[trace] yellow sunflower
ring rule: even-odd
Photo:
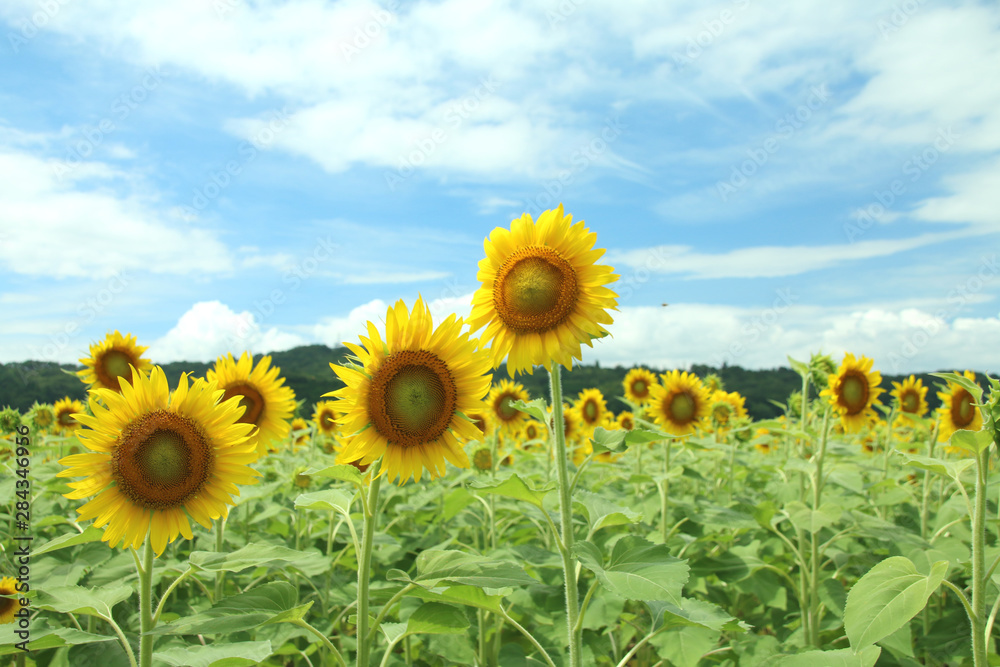
[[[833,410],[840,415],[840,420],[846,433],[858,433],[871,419],[878,419],[872,406],[881,403],[878,397],[883,390],[879,387],[881,380],[880,372],[871,370],[873,359],[866,357],[856,358],[851,352],[846,354],[837,372],[828,377],[829,386],[820,392],[820,396],[826,396]]]
[[[715,390],[711,396],[711,419],[716,428],[723,432],[729,428],[733,420],[746,417],[745,398],[737,392],[727,392],[723,390]]]
[[[576,410],[569,405],[563,404],[563,411],[564,431],[565,441],[568,447],[581,438],[583,430],[581,420]],[[553,431],[553,421],[551,408],[550,407],[548,418],[550,432]]]
[[[44,431],[54,426],[55,422],[55,414],[53,406],[49,404],[41,404],[36,401],[29,411],[27,416],[37,430]]]
[[[291,423],[291,430],[294,436],[293,451],[307,444],[309,440],[309,426],[305,419],[301,418],[294,418]]]
[[[271,356],[264,356],[254,368],[250,353],[245,351],[237,362],[231,353],[218,359],[213,369],[209,369],[206,376],[209,381],[213,381],[225,392],[224,399],[238,397],[245,410],[239,421],[258,427],[251,435],[260,455],[265,455],[269,444],[287,438],[290,432],[290,420],[295,408],[295,395],[291,388],[283,385],[285,380],[279,376],[280,368],[270,366]]]
[[[493,470],[493,462],[491,448],[484,445],[480,445],[474,451],[471,459],[473,468],[478,472],[488,472]]]
[[[89,348],[90,356],[79,360],[85,367],[76,373],[85,384],[92,388],[106,388],[118,391],[122,377],[127,382],[131,376],[130,365],[148,374],[152,367],[150,360],[140,357],[148,347],[136,345],[136,337],[131,334],[123,337],[118,330],[107,334],[105,340],[98,343],[91,344]]]
[[[589,389],[585,389],[580,393],[577,401],[574,406],[575,410],[587,431],[592,433],[595,428],[602,425],[605,417],[608,413],[605,399],[600,391],[594,387]]]
[[[520,438],[525,446],[534,446],[540,444],[540,441],[544,441],[548,436],[545,425],[537,420],[531,419],[526,422],[522,427],[520,433]]]
[[[651,409],[654,419],[668,433],[678,436],[689,435],[702,426],[710,413],[710,393],[695,374],[674,370],[669,373],[661,375],[662,384],[653,385]]]
[[[892,382],[894,389],[891,394],[898,401],[897,425],[913,424],[908,415],[923,417],[927,412],[929,408],[926,398],[928,387],[924,386],[921,379],[916,379],[914,375],[910,375],[903,383]]]
[[[420,297],[410,313],[402,299],[387,310],[385,342],[374,324],[368,321],[367,337],[361,337],[362,345],[344,343],[356,356],[356,364],[349,366],[330,365],[347,386],[325,395],[338,397],[339,423],[348,436],[342,454],[344,460],[369,464],[382,456],[381,473],[403,485],[409,478],[420,479],[425,467],[432,479],[444,475],[446,459],[462,469],[470,464],[460,442],[481,439],[483,434],[466,413],[482,408],[482,400],[489,390],[491,379],[488,351],[477,349],[478,341],[461,332],[464,322],[452,315],[434,329],[429,308]]]
[[[81,520],[95,518],[95,527],[108,526],[101,539],[113,547],[122,541],[125,546],[139,547],[148,533],[157,556],[180,534],[192,539],[188,516],[209,529],[213,520],[227,515],[232,495],[239,495],[236,484],[253,484],[258,473],[246,465],[257,460],[257,450],[247,438],[253,426],[240,423],[241,409],[238,400],[223,401],[223,392],[213,382],[197,379],[189,387],[187,374],[181,374],[177,389],[170,393],[163,369],[155,366],[149,375],[134,369],[131,383],[122,379],[121,393],[108,389],[92,389],[89,403],[93,415],[78,413],[73,416],[87,428],[79,432],[79,440],[90,452],[63,457],[59,463],[69,467],[56,475],[60,477],[87,477],[68,486],[76,490],[64,496],[74,499],[96,496],[77,510]]]
[[[604,286],[618,280],[611,267],[595,264],[605,251],[592,249],[597,238],[580,221],[572,225],[572,215],[564,215],[562,204],[557,209],[544,211],[535,222],[528,213],[511,222],[511,229],[495,228],[484,242],[486,257],[480,261],[477,278],[482,284],[473,297],[469,325],[472,332],[486,327],[481,344],[491,346],[494,369],[507,357],[507,369],[512,374],[525,371],[531,374],[535,364],[548,365],[553,359],[570,370],[573,358],[582,359],[581,342],[592,347],[592,340],[609,334],[603,325],[614,322],[606,310],[616,308],[616,293]]]
[[[617,417],[617,424],[619,429],[629,431],[634,429],[635,425],[634,416],[632,412],[628,411],[621,411]]]
[[[53,409],[55,416],[55,421],[59,429],[63,432],[69,432],[80,428],[80,423],[72,416],[77,413],[82,413],[86,410],[84,404],[80,401],[65,397],[55,402]]]
[[[16,587],[18,583],[17,579],[10,577],[4,577],[0,579],[0,595],[9,595],[18,597],[6,598],[0,597],[0,625],[14,622],[15,616],[22,607],[20,600],[23,593],[18,591]]]
[[[529,394],[521,384],[504,379],[492,388],[486,400],[489,410],[489,421],[496,424],[504,434],[515,434],[528,419],[529,415],[512,407],[511,403],[518,400],[526,402],[530,400]]]
[[[949,441],[953,433],[958,430],[968,430],[977,431],[981,429],[983,425],[982,413],[976,405],[974,397],[964,388],[958,384],[949,382],[946,391],[937,393],[943,404],[937,409],[940,416],[939,441],[945,442]],[[972,382],[976,382],[976,375],[967,369],[962,375]]]
[[[332,436],[337,430],[335,405],[335,401],[320,401],[315,406],[315,410],[312,419],[316,423],[318,432],[327,436]]]
[[[653,372],[643,368],[632,368],[626,375],[623,381],[625,396],[630,402],[639,405],[644,405],[649,403],[651,399],[651,388],[657,384],[656,376]]]

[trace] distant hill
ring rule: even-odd
[[[85,386],[72,374],[83,366],[30,361],[21,363],[0,364],[0,406],[13,406],[23,413],[35,402],[51,403],[65,396],[86,400]],[[343,386],[328,364],[341,362],[349,352],[346,348],[330,348],[324,345],[309,345],[271,354],[272,364],[279,367],[287,385],[293,388],[299,401],[305,399],[304,416],[312,415],[312,407],[324,394]],[[785,402],[790,393],[800,389],[801,383],[799,376],[789,368],[751,370],[736,366],[715,367],[696,365],[689,369],[702,377],[709,373],[718,373],[728,391],[736,391],[746,397],[747,412],[756,420],[779,416],[780,410],[769,401]],[[563,372],[563,392],[567,401],[572,401],[585,388],[598,388],[606,398],[610,410],[616,413],[626,408],[616,397],[623,395],[622,382],[629,369],[624,367],[604,368],[597,363],[576,366],[571,373]],[[520,375],[517,381],[524,385],[533,398],[549,396],[548,374],[538,368],[533,375]],[[202,377],[213,364],[201,362],[175,362],[161,365],[173,384],[183,371]],[[931,386],[927,399],[932,409],[940,404],[935,388],[941,381],[926,374],[918,374],[926,386]],[[892,389],[892,381],[902,381],[905,376],[883,376],[883,402],[888,402],[887,395]],[[495,373],[495,381],[509,376],[502,365]],[[979,374],[980,383],[985,387],[984,376]],[[661,373],[665,369],[650,369]]]

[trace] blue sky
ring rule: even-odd
[[[0,361],[75,361],[110,330],[132,331],[154,361],[210,360],[227,351],[269,352],[306,344],[356,340],[366,320],[384,318],[386,304],[423,295],[438,316],[468,313],[484,237],[493,228],[558,205],[588,224],[621,277],[612,337],[585,351],[584,362],[674,368],[696,363],[773,367],[818,350],[872,356],[885,374],[964,367],[997,372],[1000,362],[998,235],[1000,223],[1000,9],[990,2],[796,2],[775,6],[744,0],[698,2],[565,0],[549,2],[253,2],[249,0],[191,0],[177,3],[7,0],[0,9]]]

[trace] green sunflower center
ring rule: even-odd
[[[599,407],[593,399],[588,399],[583,406],[582,414],[584,418],[588,423],[592,423],[596,421],[600,414]]]
[[[639,397],[645,397],[648,393],[648,385],[645,380],[640,379],[633,382],[632,387],[632,393]]]
[[[716,405],[713,409],[713,417],[715,421],[721,424],[727,424],[731,413],[731,407],[727,404],[723,403]]]
[[[72,416],[71,417],[72,413],[71,409],[62,410],[58,413],[57,420],[60,426],[65,427],[73,427],[76,423]]]
[[[903,396],[901,403],[902,409],[904,412],[913,413],[917,412],[919,404],[919,399],[916,393],[908,390]]]
[[[497,314],[509,329],[521,334],[545,332],[563,323],[574,310],[578,294],[576,270],[558,253],[548,246],[529,246],[518,250],[508,257],[498,271],[494,284],[493,301]]]
[[[504,421],[510,421],[519,416],[520,412],[512,406],[513,401],[518,398],[510,395],[502,395],[497,402],[497,415]]]
[[[432,352],[421,350],[404,350],[388,356],[372,378],[369,393],[369,410],[375,430],[391,443],[405,447],[418,446],[435,440],[443,434],[450,424],[456,408],[457,390],[452,376],[446,364]]]
[[[147,509],[164,510],[181,506],[202,488],[211,475],[214,467],[214,450],[196,423],[190,419],[162,409],[143,415],[124,428],[112,455],[111,470],[118,490],[135,504]]]
[[[131,375],[130,364],[137,367],[139,362],[127,353],[116,349],[106,350],[95,365],[95,372],[101,384],[116,391],[120,391],[120,379],[124,378],[130,383]]]
[[[840,404],[847,408],[847,415],[854,415],[859,413],[867,407],[869,395],[869,384],[867,378],[859,371],[848,371],[841,383],[839,396],[840,400]]]
[[[239,405],[245,409],[242,415],[237,421],[240,423],[259,424],[265,405],[265,401],[261,394],[254,386],[244,383],[236,383],[225,388],[225,392],[223,397],[223,401],[239,396]]]
[[[484,471],[492,469],[492,456],[490,450],[486,448],[480,448],[473,454],[473,463],[476,468]]]
[[[671,399],[668,412],[671,419],[675,422],[683,424],[693,421],[695,413],[696,405],[694,398],[685,392],[677,394]]]
[[[965,428],[971,424],[975,415],[975,408],[971,394],[963,388],[959,388],[953,393],[951,405],[951,415],[953,423],[957,429]]]

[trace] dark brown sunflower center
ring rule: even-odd
[[[242,415],[237,421],[240,423],[245,423],[258,425],[264,409],[265,402],[259,391],[253,386],[243,383],[240,383],[231,385],[225,389],[223,401],[238,396],[240,400],[240,406],[244,407],[245,409]]]
[[[125,352],[115,349],[111,349],[102,354],[95,364],[95,373],[100,383],[109,388],[120,391],[120,378],[124,377],[129,383],[131,379],[131,371],[128,365],[138,366],[138,361]]]
[[[4,598],[0,597],[0,617],[7,613],[14,612],[16,613],[15,607],[17,604],[16,600],[9,598]],[[15,594],[14,590],[8,591],[4,589],[0,591],[1,593],[8,594]]]
[[[474,415],[470,417],[482,434],[486,434],[486,422],[484,418],[480,415]]]
[[[435,440],[443,434],[450,424],[456,408],[457,390],[452,376],[446,364],[432,352],[405,350],[387,356],[372,378],[369,393],[369,413],[376,431],[391,443],[405,447],[419,446]]]
[[[686,392],[675,394],[670,401],[668,408],[668,413],[672,421],[681,424],[685,424],[694,420],[696,405],[694,398]]]
[[[572,313],[577,301],[578,289],[576,272],[570,264],[554,250],[546,246],[530,246],[518,250],[509,257],[498,270],[493,292],[493,301],[497,314],[507,327],[517,333],[542,333],[562,324]]]
[[[919,406],[919,397],[914,391],[908,391],[902,396],[901,406],[903,411],[909,413],[916,413]]]
[[[533,425],[528,425],[525,430],[525,435],[528,440],[533,440],[538,438],[538,433],[537,428]]]
[[[596,422],[600,415],[600,409],[596,402],[592,399],[589,399],[583,404],[581,412],[584,419],[588,424]]]
[[[507,422],[512,421],[520,415],[520,411],[516,410],[512,405],[513,401],[518,400],[518,397],[510,394],[504,394],[497,398],[495,405],[495,410],[498,416],[502,421]]]
[[[645,380],[640,379],[632,382],[632,393],[636,396],[640,398],[645,398],[649,393],[649,386]]]
[[[146,414],[127,425],[120,436],[112,456],[111,471],[119,491],[135,504],[144,508],[164,510],[180,506],[202,489],[214,470],[214,451],[201,429],[191,419],[163,410],[159,410]]]
[[[961,429],[966,427],[972,423],[975,415],[975,408],[971,394],[966,390],[962,388],[958,388],[952,395],[951,410],[951,418],[956,428]]]
[[[634,426],[634,423],[632,419],[628,417],[626,417],[621,420],[620,426],[625,430],[633,430]]]
[[[57,421],[61,427],[71,427],[76,425],[76,421],[71,417],[72,413],[71,409],[66,409],[60,411],[57,416]]]
[[[320,428],[325,432],[331,432],[336,428],[335,416],[331,411],[324,410],[320,415]]]
[[[855,415],[864,410],[867,405],[869,397],[869,384],[867,379],[864,374],[858,371],[848,371],[840,384],[839,401],[840,405],[847,407],[847,415]]]
[[[473,456],[473,463],[478,470],[488,470],[492,469],[492,458],[490,450],[485,448],[481,448],[476,451]]]
[[[713,417],[715,421],[721,424],[727,424],[730,416],[731,408],[728,404],[719,404],[713,408]]]

